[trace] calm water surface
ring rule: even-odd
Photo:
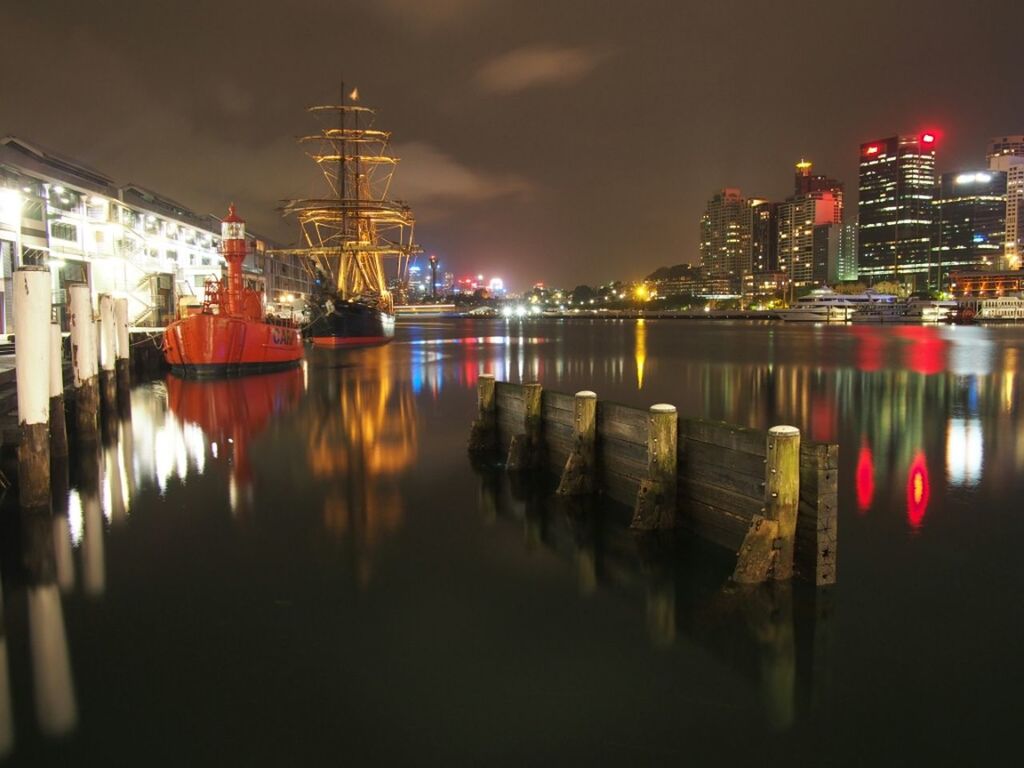
[[[7,498],[0,523],[4,629],[0,639],[0,751],[8,761],[27,765],[226,764],[717,764],[742,759],[791,764],[977,764],[993,758],[1018,730],[1021,682],[1024,429],[1021,424],[1024,329],[805,327],[661,321],[573,322],[428,321],[401,327],[396,343],[381,349],[311,357],[301,370],[224,382],[144,381],[131,394],[131,417],[113,425],[100,452],[71,463],[50,515],[24,515]],[[569,392],[585,388],[634,406],[673,402],[684,416],[712,417],[760,428],[786,422],[841,447],[838,581],[834,589],[722,590],[735,558],[686,537],[653,543],[628,534],[629,510],[608,501],[557,507],[540,488],[523,488],[493,466],[472,468],[464,449],[480,370]]]

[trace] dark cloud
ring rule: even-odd
[[[401,157],[394,188],[415,208],[418,238],[456,271],[498,273],[520,285],[535,280],[566,283],[639,276],[660,265],[696,258],[697,221],[705,202],[718,187],[738,186],[748,193],[782,198],[789,191],[793,162],[806,155],[820,171],[843,179],[855,198],[857,147],[862,140],[935,126],[943,129],[940,170],[980,164],[990,135],[1024,132],[1024,104],[1015,94],[1024,5],[1017,0],[979,0],[973,3],[892,1],[739,3],[450,0],[383,0],[373,3],[334,0],[88,3],[4,0],[4,57],[0,72],[0,132],[24,135],[126,181],[135,181],[205,211],[218,211],[235,199],[256,228],[283,240],[293,240],[296,230],[275,211],[280,198],[319,192],[320,176],[294,140],[317,126],[304,107],[337,98],[340,79],[359,87],[363,102],[379,110],[378,125],[393,131]]]

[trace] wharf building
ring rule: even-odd
[[[1024,135],[1014,135],[994,138],[990,141],[987,155],[989,169],[1006,173],[1007,181],[1005,212],[1005,237],[1003,259],[1001,265],[1001,269],[1014,270],[1021,269],[1024,252]]]
[[[933,267],[931,241],[934,222],[934,200],[936,192],[935,161],[935,135],[927,132],[914,136],[894,136],[860,144],[858,227],[858,276],[868,281],[893,280],[911,283],[917,289],[924,288]]]
[[[739,296],[744,272],[749,271],[750,247],[749,208],[739,188],[725,188],[713,196],[708,202],[700,223],[700,262],[706,283],[705,291],[709,296]]]
[[[135,184],[118,185],[113,179],[83,164],[19,138],[10,136],[0,140],[0,286],[3,292],[0,304],[0,333],[14,332],[11,291],[14,270],[26,264],[47,265],[51,271],[55,318],[67,331],[67,284],[86,281],[94,297],[105,292],[128,299],[130,324],[135,327],[162,327],[174,319],[179,303],[202,303],[206,281],[220,278],[224,260],[220,253],[220,219],[202,215],[162,195]],[[309,291],[309,277],[295,256],[273,253],[274,243],[250,233],[244,269],[248,285],[265,291],[269,312],[286,316],[302,306]]]
[[[779,270],[788,274],[791,288],[798,289],[821,285],[836,281],[836,264],[843,217],[843,184],[837,180],[812,173],[812,163],[802,159],[796,166],[794,194],[778,206],[778,250]]]
[[[936,285],[946,285],[950,271],[999,269],[1003,262],[1006,233],[1006,201],[1007,173],[1000,171],[985,170],[942,174],[938,198],[933,201],[935,223],[932,249],[936,270]]]

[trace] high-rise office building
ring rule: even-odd
[[[836,180],[811,174],[811,162],[801,160],[796,167],[795,193],[778,207],[778,258],[780,270],[786,272],[794,288],[825,284],[829,281],[828,265],[829,239],[833,225],[841,224],[843,207],[843,185]]]
[[[829,192],[833,194],[835,208],[834,221],[843,221],[843,211],[844,186],[842,182],[824,175],[813,173],[813,163],[802,158],[796,165],[794,192],[794,196],[806,195],[818,192]]]
[[[751,271],[760,274],[778,271],[778,204],[760,198],[751,198],[748,202],[749,207],[750,259]]]
[[[705,278],[712,287],[710,291],[717,294],[728,293],[739,295],[742,284],[742,275],[750,270],[749,223],[748,206],[740,190],[736,188],[726,188],[715,194],[708,203],[701,219],[700,256]]]
[[[1024,135],[1011,135],[1009,136],[995,137],[990,140],[988,148],[987,157],[990,163],[995,158],[1003,156],[1013,156],[1024,157]]]
[[[936,193],[935,164],[936,134],[927,132],[914,136],[895,136],[865,143],[860,146],[858,225],[858,276],[871,282],[885,279],[911,283],[918,288],[924,288],[932,267],[931,239],[934,213],[932,203]]]
[[[1024,252],[1024,134],[992,138],[989,144],[988,157],[990,170],[1005,172],[1007,176],[1004,253],[1000,268],[1012,270],[1021,269]]]
[[[829,274],[829,282],[848,282],[857,280],[857,223],[837,225],[837,228],[830,237]]]
[[[1005,242],[1006,183],[1007,173],[1000,171],[986,170],[942,174],[938,198],[933,201],[935,226],[932,248],[936,269],[935,284],[944,287],[950,270],[1001,268]]]

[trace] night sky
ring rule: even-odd
[[[318,193],[319,173],[293,140],[316,127],[305,106],[336,100],[341,78],[359,88],[362,103],[379,109],[378,127],[392,130],[400,164],[395,189],[416,211],[418,241],[449,270],[502,275],[517,288],[539,281],[570,285],[640,277],[661,265],[697,260],[698,220],[708,196],[723,186],[739,186],[746,194],[782,198],[791,191],[793,163],[802,157],[846,183],[853,214],[859,142],[927,128],[940,130],[939,171],[983,165],[986,139],[997,134],[1024,133],[1024,4],[1021,0],[958,2],[616,2],[549,0],[419,0],[248,2],[52,2],[4,0],[0,12],[4,48],[0,72],[0,134],[16,134],[93,166],[122,182],[137,182],[204,212],[220,212],[233,199],[254,229],[289,243],[297,231],[274,210],[282,197]]]

